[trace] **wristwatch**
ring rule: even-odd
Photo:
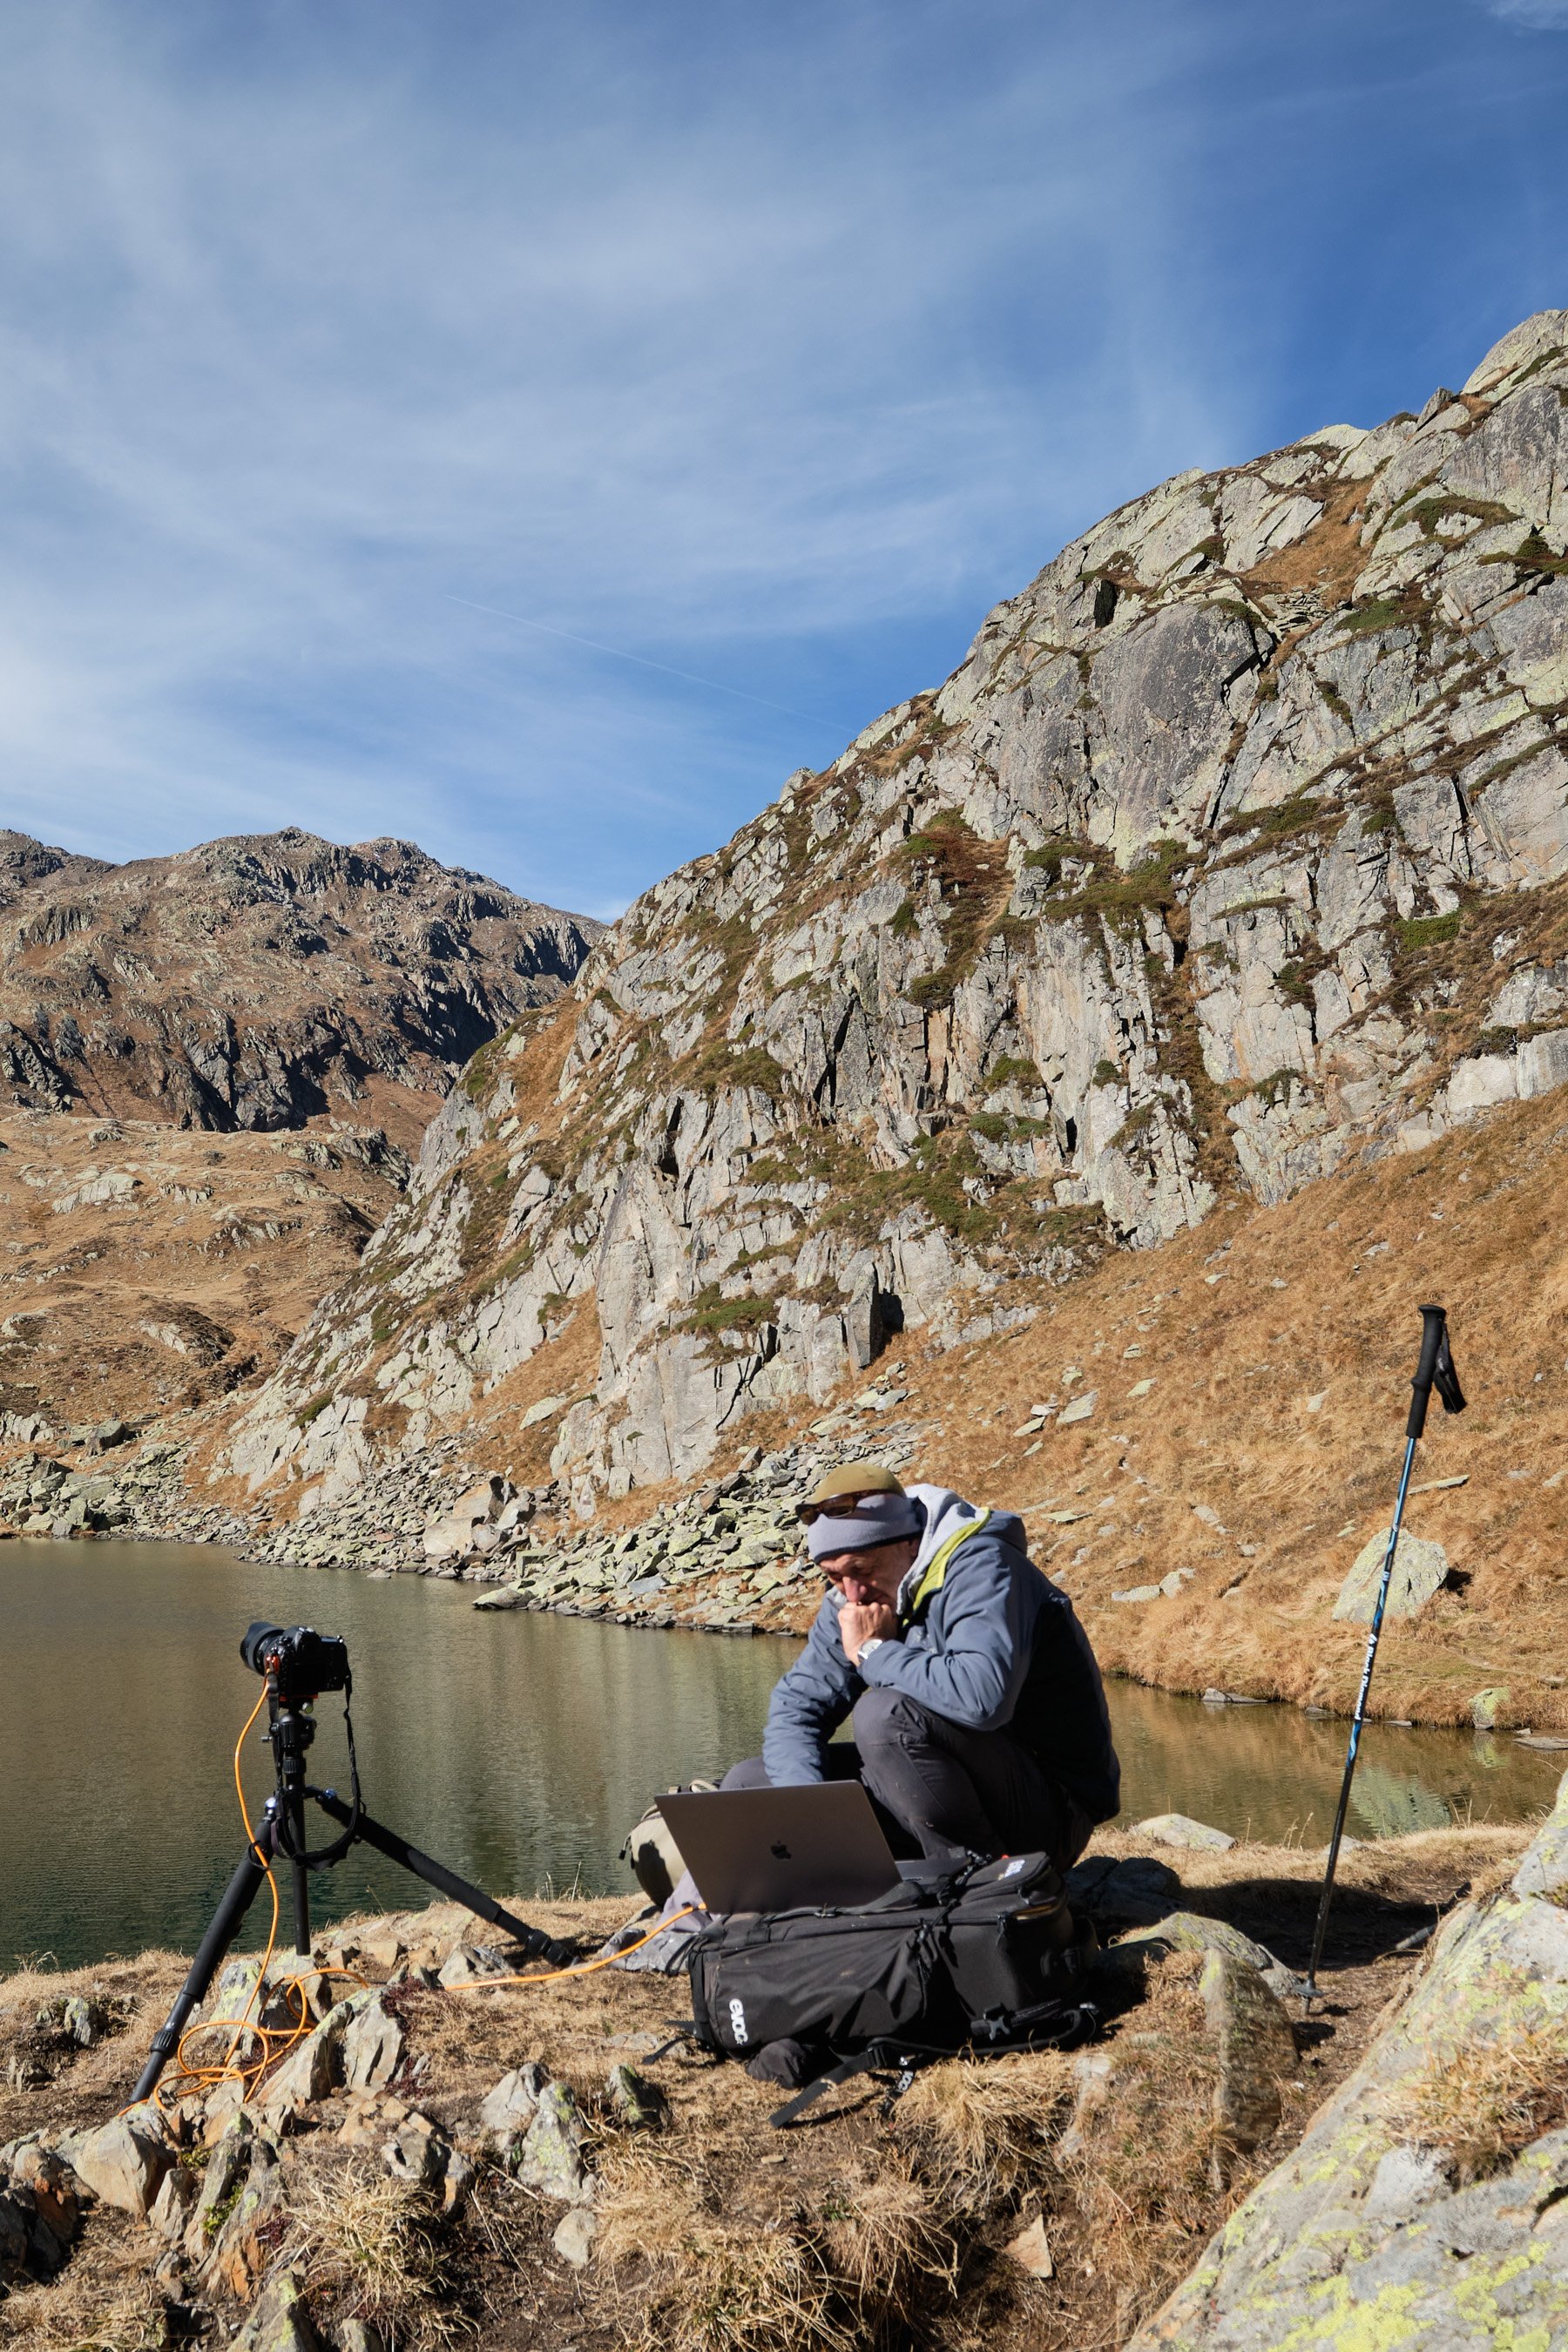
[[[862,1661],[877,1649],[884,1645],[885,1636],[872,1636],[861,1643],[858,1660]]]

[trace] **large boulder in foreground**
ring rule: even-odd
[[[1503,2346],[1549,2352],[1568,2344],[1568,1777],[1552,1812],[1506,1888],[1455,1916],[1435,1943],[1427,1968],[1398,2014],[1309,2129],[1295,2154],[1261,2181],[1211,2244],[1199,2266],[1129,2347],[1129,2352],[1272,2352],[1284,2346],[1329,2352],[1468,2352]]]

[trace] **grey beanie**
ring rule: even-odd
[[[867,1549],[923,1532],[926,1515],[923,1507],[916,1498],[902,1492],[872,1492],[858,1496],[853,1514],[838,1516],[819,1515],[807,1528],[807,1549],[814,1561],[841,1552]]]

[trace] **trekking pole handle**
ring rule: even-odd
[[[1406,1438],[1418,1441],[1423,1434],[1432,1391],[1436,1385],[1446,1413],[1463,1412],[1467,1403],[1454,1367],[1447,1337],[1446,1308],[1430,1303],[1420,1307],[1424,1326],[1417,1370],[1412,1381],[1413,1397],[1406,1425]]]

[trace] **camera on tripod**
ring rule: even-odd
[[[243,1662],[259,1675],[274,1677],[279,1696],[289,1704],[352,1686],[347,1645],[341,1637],[322,1636],[308,1626],[281,1627],[266,1621],[252,1621],[238,1644]]]
[[[301,1625],[285,1628],[260,1619],[250,1622],[239,1644],[241,1659],[268,1686],[250,1720],[267,1705],[270,1722],[264,1737],[273,1750],[275,1787],[255,1832],[247,1814],[247,1844],[198,1948],[164,2025],[156,2032],[132,2103],[149,2097],[258,1892],[279,1860],[288,1864],[292,1883],[295,1953],[307,1962],[311,1952],[309,1874],[335,1865],[357,1843],[368,1844],[512,1938],[527,1958],[542,1958],[556,1968],[574,1958],[572,1948],[515,1916],[485,1893],[368,1814],[363,1803],[349,1702],[352,1682],[346,1642]],[[352,1799],[346,1804],[334,1789],[308,1785],[305,1764],[318,1727],[305,1707],[320,1693],[343,1691]],[[340,1836],[312,1852],[305,1840],[306,1803],[319,1807],[340,1829]]]

